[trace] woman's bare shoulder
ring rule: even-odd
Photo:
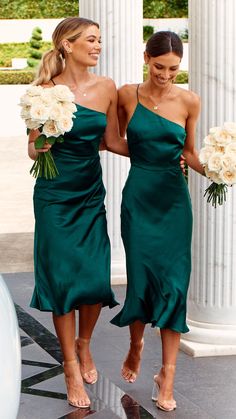
[[[185,89],[178,86],[175,86],[175,87],[179,93],[182,99],[186,104],[195,106],[199,105],[200,101],[200,98],[198,94],[190,90]]]
[[[118,89],[119,97],[122,98],[131,98],[135,96],[136,94],[137,88],[137,84],[126,84],[122,86]]]

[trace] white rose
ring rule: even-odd
[[[235,168],[234,170],[230,169],[232,170],[223,170],[220,172],[220,176],[224,184],[225,183],[227,185],[231,185],[235,183],[236,183],[236,172]]]
[[[57,85],[51,88],[53,96],[57,99],[56,100],[64,102],[73,102],[74,100],[74,95],[68,87],[64,85]]]
[[[32,119],[38,120],[42,122],[44,122],[48,119],[49,113],[48,107],[47,107],[40,103],[36,103],[32,105],[30,111],[30,115]]]
[[[59,121],[64,115],[62,105],[61,107],[60,103],[54,103],[50,108],[49,112],[49,116],[51,120]]]
[[[205,173],[207,177],[208,178],[213,182],[217,184],[221,184],[224,183],[218,173],[209,171],[206,165],[205,169]]]
[[[225,122],[223,126],[226,131],[235,139],[236,139],[236,123],[234,122]]]
[[[231,142],[232,140],[231,136],[226,130],[222,129],[216,131],[213,135],[216,141],[217,145],[221,146],[225,146]]]
[[[210,156],[215,152],[215,148],[212,146],[207,146],[203,147],[200,151],[199,155],[199,159],[202,164],[206,164],[208,161]]]
[[[49,136],[57,137],[61,135],[61,133],[58,128],[56,123],[54,122],[56,121],[49,120],[47,121],[46,121],[43,127],[42,133],[46,135],[46,137],[51,137]]]
[[[225,152],[225,146],[221,146],[217,145],[215,148],[215,152],[222,154],[226,153]]]
[[[63,109],[64,110],[72,113],[76,112],[77,108],[75,104],[76,103],[70,102],[62,102],[61,105]]]
[[[220,128],[222,127],[216,126],[211,128],[210,127],[209,133],[213,135],[222,129]]]
[[[211,134],[207,135],[204,139],[204,143],[207,145],[213,145],[213,147],[216,143],[216,140],[213,135],[209,135]]]
[[[208,167],[209,171],[217,172],[218,173],[222,168],[222,154],[217,152],[214,152],[209,158],[208,163]]]
[[[21,113],[20,115],[22,119],[29,119],[30,117],[30,106],[22,106]]]
[[[63,116],[57,123],[58,128],[62,133],[70,131],[73,125],[73,122],[71,117]]]
[[[42,102],[46,105],[50,105],[55,102],[56,104],[56,101],[54,95],[52,93],[52,88],[44,88],[42,92],[41,97]]]
[[[233,143],[228,144],[225,149],[225,151],[228,155],[228,153],[231,154],[236,154],[236,142],[231,142]]]
[[[31,86],[26,90],[28,91],[26,91],[29,96],[40,96],[41,94],[44,89],[40,86],[37,86],[33,85]]]
[[[32,104],[32,100],[31,100],[32,98],[27,94],[25,94],[21,96],[20,99],[20,106],[28,106]]]
[[[236,156],[235,154],[231,154],[227,153],[222,157],[222,168],[225,170],[235,170],[236,168]]]
[[[41,122],[36,120],[27,119],[25,120],[26,126],[29,129],[39,129],[37,128],[41,127],[42,123]]]

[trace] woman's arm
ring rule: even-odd
[[[31,130],[29,134],[28,149],[28,153],[29,157],[33,160],[36,160],[39,152],[47,152],[51,147],[51,145],[47,143],[45,143],[44,147],[40,149],[35,150],[35,141],[40,134],[39,130]]]
[[[107,150],[117,154],[129,157],[129,152],[127,142],[124,138],[120,136],[119,129],[117,111],[117,92],[116,87],[113,81],[109,79],[109,86],[108,86],[110,93],[111,98],[109,108],[107,114],[107,125],[104,136],[104,140]]]
[[[200,100],[198,96],[192,92],[189,92],[191,96],[188,104],[189,112],[186,124],[186,132],[187,134],[183,151],[183,154],[186,160],[187,165],[197,172],[201,174],[201,175],[205,175],[204,167],[202,165],[199,160],[198,153],[195,147],[195,136],[196,126],[198,118],[200,111]]]

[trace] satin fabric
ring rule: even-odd
[[[127,133],[128,142],[131,159],[131,168],[123,192],[121,211],[121,223],[122,237],[126,254],[127,276],[127,291],[124,306],[111,322],[120,327],[128,325],[137,320],[156,326],[184,333],[189,330],[186,324],[186,300],[191,268],[191,253],[192,213],[190,199],[186,181],[180,169],[179,161],[186,135],[185,129],[181,126],[154,113],[139,102],[129,123]]]
[[[106,214],[104,205],[105,189],[102,180],[102,172],[98,150],[100,142],[106,127],[106,114],[78,105],[72,130],[64,135],[64,143],[56,143],[51,150],[60,175],[50,181],[43,178],[37,178],[34,190],[35,234],[34,259],[35,267],[35,287],[32,299],[31,306],[43,311],[51,311],[58,315],[66,314],[81,304],[94,304],[101,303],[105,306],[113,307],[117,304],[110,286],[110,245],[107,230]]]

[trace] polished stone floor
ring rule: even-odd
[[[86,387],[92,402],[91,409],[75,409],[67,404],[64,380],[60,363],[61,357],[50,314],[37,311],[28,307],[33,287],[33,273],[2,274],[9,289],[16,306],[20,329],[22,350],[22,391],[19,411],[17,419],[80,419],[88,416],[95,419],[141,419],[158,418],[173,419],[236,419],[236,356],[222,357],[192,358],[182,352],[179,353],[175,390],[175,396],[178,406],[175,412],[166,413],[156,409],[155,404],[151,401],[152,383],[152,377],[161,364],[161,352],[160,339],[156,334],[155,330],[147,326],[145,334],[145,346],[140,376],[134,384],[129,384],[123,381],[120,375],[120,367],[127,350],[129,341],[127,328],[120,329],[109,324],[109,320],[118,312],[119,307],[112,310],[104,309],[96,327],[92,344],[93,353],[99,373],[99,380],[95,385]],[[125,290],[125,286],[115,286],[114,290],[119,301],[123,301]]]

